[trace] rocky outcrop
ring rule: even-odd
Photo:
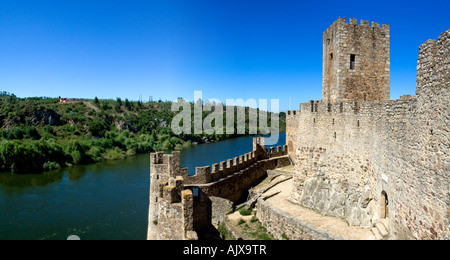
[[[36,110],[32,116],[31,114],[31,120],[37,123],[41,123],[44,125],[56,126],[60,125],[60,121],[61,115],[60,115],[53,110],[51,109],[46,109],[44,110]]]
[[[303,190],[299,199],[299,203],[305,207],[317,210],[324,215],[343,218],[347,221],[350,226],[372,227],[377,217],[376,210],[376,204],[373,198],[371,190],[368,186],[363,189],[354,186],[345,181],[339,181],[327,178],[326,174],[317,174],[317,175],[308,179],[304,183]]]

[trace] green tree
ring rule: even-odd
[[[95,136],[100,137],[104,136],[105,133],[107,129],[105,121],[99,118],[95,118],[94,120],[89,123],[88,128],[92,135]]]
[[[130,100],[126,99],[125,100],[125,106],[130,112],[132,109],[132,103],[128,101]]]
[[[89,150],[89,146],[84,143],[77,140],[71,140],[67,145],[65,149],[66,153],[71,157],[71,161],[75,164],[86,163],[88,163],[92,161],[90,157],[87,153]]]

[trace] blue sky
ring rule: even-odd
[[[147,100],[152,95],[153,99],[174,100],[179,96],[192,101],[195,89],[203,91],[203,98],[230,99],[280,99],[280,110],[297,109],[300,102],[321,99],[322,69],[322,33],[339,17],[355,18],[389,24],[391,29],[391,99],[395,99],[404,94],[414,94],[418,46],[429,39],[437,39],[440,33],[450,28],[450,1],[308,1],[264,0],[254,1],[232,0],[199,0],[121,1],[47,0],[9,1],[3,0],[0,6],[0,89],[14,93],[20,97],[36,96],[94,98],[122,98]]]

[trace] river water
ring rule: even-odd
[[[138,155],[119,161],[107,161],[89,165],[78,165],[60,170],[47,172],[37,175],[13,175],[9,173],[0,173],[0,240],[28,239],[37,240],[64,240],[73,234],[84,240],[145,240],[147,235],[149,196],[149,155]],[[191,173],[195,172],[195,167],[209,165],[244,154],[252,150],[252,137],[241,137],[217,143],[197,145],[181,151],[181,167],[188,167]],[[277,145],[285,145],[285,136],[283,132]]]

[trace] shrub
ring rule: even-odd
[[[43,168],[43,170],[47,171],[51,170],[60,169],[61,167],[57,162],[53,162],[47,161],[49,162],[44,163]]]
[[[73,163],[76,164],[84,163],[88,163],[92,161],[90,156],[87,153],[88,149],[89,151],[89,146],[85,143],[81,142],[77,140],[71,140],[73,141],[69,141],[69,142],[65,148],[65,151],[69,157],[71,157]]]
[[[247,216],[251,215],[252,211],[252,209],[251,209],[241,208],[243,209],[239,209],[241,210],[239,211],[242,216]]]
[[[231,232],[231,231],[228,230],[225,225],[223,221],[222,223],[219,224],[218,232],[219,230],[221,237],[225,240],[236,240]]]
[[[98,162],[102,160],[102,150],[98,147],[96,146],[92,146],[87,153],[88,156],[94,161]]]
[[[128,149],[126,153],[126,155],[127,157],[136,155],[136,151],[132,149]]]
[[[95,119],[89,123],[88,128],[92,135],[94,136],[103,137],[107,129],[105,121],[99,118],[97,118]]]
[[[108,150],[105,155],[105,159],[110,160],[120,160],[125,158],[125,152],[120,149],[116,147],[115,148]]]

